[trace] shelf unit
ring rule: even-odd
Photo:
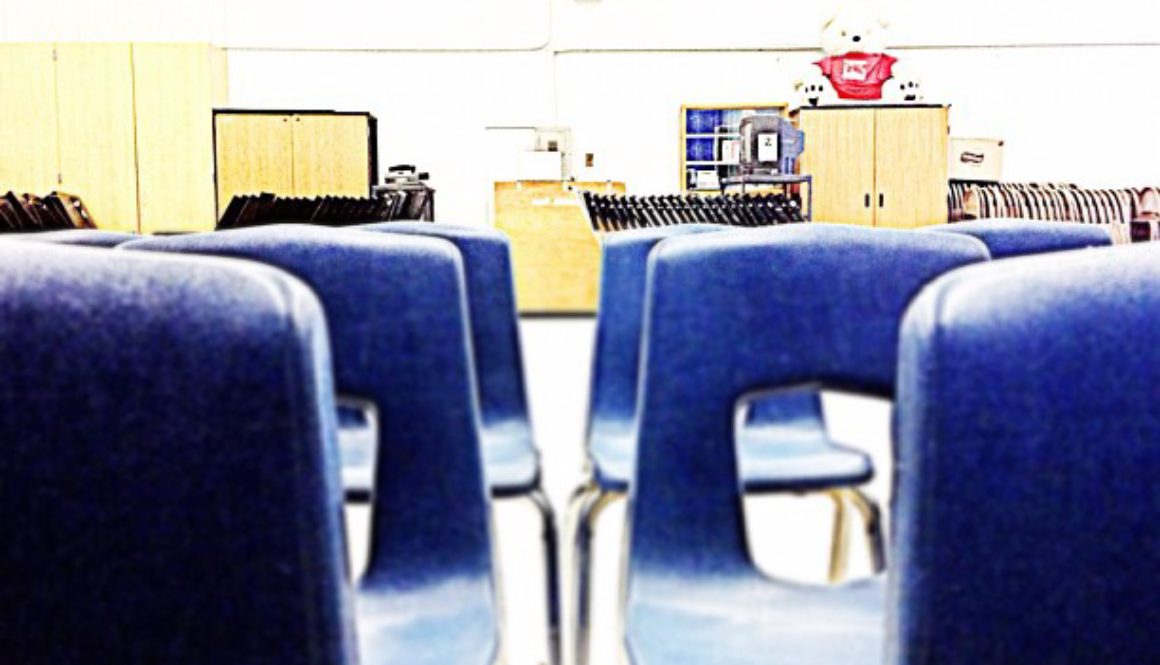
[[[739,127],[741,120],[746,117],[760,114],[786,116],[788,105],[784,103],[752,103],[748,104],[686,104],[681,107],[679,120],[680,134],[679,150],[680,158],[679,175],[682,193],[720,193],[719,183],[725,179],[739,175],[740,136]],[[718,184],[713,186],[714,177]],[[698,185],[698,178],[703,181]]]

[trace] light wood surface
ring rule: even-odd
[[[946,223],[947,219],[948,110],[944,108],[884,109],[876,112],[876,188],[879,195],[876,226],[906,228]]]
[[[219,114],[215,117],[217,192],[219,216],[235,195],[248,195],[266,192],[284,196],[294,196],[293,151],[293,134],[290,116],[275,114]]]
[[[135,90],[138,179],[140,195],[140,231],[145,233],[213,230],[216,220],[214,181],[213,108],[220,95],[221,57],[205,44],[134,44],[132,48]]]
[[[506,233],[511,241],[518,305],[521,313],[558,314],[596,312],[601,256],[600,236],[592,230],[577,192],[583,190],[605,193],[625,193],[625,183],[586,182],[566,183],[555,181],[522,181],[518,182],[498,182],[494,184],[495,226]]]
[[[131,50],[129,43],[57,43],[57,86],[59,109],[59,144],[62,191],[81,196],[99,229],[134,232],[138,230],[138,200]]]
[[[212,77],[212,85],[211,89],[212,101],[212,106],[216,108],[228,107],[229,93],[228,58],[226,51],[222,48],[210,47],[210,54]]]
[[[871,225],[875,222],[874,201],[867,202],[875,190],[875,109],[842,109],[838,110],[803,110],[800,115],[800,128],[806,135],[806,147],[799,161],[801,173],[812,175],[815,188],[813,220],[819,222]]]
[[[58,188],[59,156],[57,133],[56,77],[51,43],[0,44],[0,193],[11,191],[44,195]]]
[[[360,115],[296,115],[292,117],[293,131],[293,156],[294,192],[296,196],[307,197],[333,195],[367,197],[371,187],[368,158],[369,130],[367,117]]]

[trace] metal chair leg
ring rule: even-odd
[[[561,639],[558,538],[555,515],[548,499],[541,488],[537,487],[529,496],[541,513],[543,530],[542,534],[545,559],[547,608],[549,663],[553,665],[561,665],[562,652]]]
[[[861,513],[870,554],[872,568],[875,573],[880,573],[886,569],[884,538],[882,533],[881,520],[881,510],[875,501],[856,488],[850,488],[843,490],[850,503]]]
[[[588,550],[587,534],[581,525],[586,523],[593,499],[598,491],[594,485],[590,483],[577,488],[569,502],[565,525],[565,529],[572,547],[571,557],[568,563],[571,585],[567,588],[569,612],[564,616],[568,623],[568,637],[571,656],[571,661],[566,665],[575,665],[578,661],[577,653],[579,649],[581,625],[578,609],[580,603],[578,599],[582,573],[587,564]]]
[[[834,584],[845,578],[847,572],[849,544],[845,502],[842,490],[831,490],[826,492],[834,503],[835,511],[831,547],[831,557],[829,573],[829,581]]]
[[[591,613],[591,573],[592,569],[591,556],[595,522],[604,508],[621,495],[604,492],[593,484],[580,490],[575,494],[570,508],[573,550],[572,569],[572,601],[571,632],[574,657],[572,665],[588,665],[589,660]]]

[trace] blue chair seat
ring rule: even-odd
[[[358,591],[356,601],[358,636],[363,665],[489,665],[495,662],[498,647],[495,632],[494,610],[489,599],[490,590],[472,582],[449,582],[433,587],[420,587],[411,592],[367,580]]]
[[[539,484],[539,457],[533,442],[532,435],[525,422],[516,420],[491,425],[481,430],[482,452],[487,480],[495,497],[519,496],[534,490]],[[370,424],[355,412],[345,409],[339,409],[339,442],[343,482],[347,498],[356,501],[368,501],[372,493],[373,485],[376,436]]]
[[[669,578],[647,578],[636,583],[648,589],[633,606],[629,645],[634,665],[752,665],[755,661],[768,665],[878,665],[882,656],[884,633],[885,581],[880,577],[836,587],[809,587],[780,582],[772,585],[763,579],[727,578],[708,584],[677,575]]]
[[[872,461],[865,453],[834,443],[814,426],[798,427],[780,424],[747,425],[738,434],[740,452],[739,461],[742,481],[746,490],[752,492],[801,492],[836,487],[856,486],[870,481],[874,474]]]
[[[863,484],[869,481],[874,474],[872,460],[865,453],[833,443],[814,426],[796,427],[791,423],[748,424],[738,432],[742,483],[746,491],[758,493],[814,490]],[[606,422],[593,427],[590,436],[592,454],[594,458],[593,475],[598,485],[605,491],[623,493],[628,491],[633,473],[636,438],[631,422],[619,427]]]
[[[540,478],[539,457],[528,422],[519,418],[487,424],[482,430],[483,456],[487,480],[494,496],[517,496],[526,494],[538,487]]]
[[[347,499],[365,502],[370,500],[372,493],[375,463],[375,451],[377,443],[377,433],[365,421],[361,423],[344,422],[343,411],[340,408],[338,438],[343,486]]]

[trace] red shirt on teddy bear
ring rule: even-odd
[[[872,54],[854,52],[839,56],[830,56],[815,63],[831,82],[839,97],[844,99],[877,100],[882,98],[882,85],[893,76],[892,67],[898,60],[890,55],[880,53]]]

